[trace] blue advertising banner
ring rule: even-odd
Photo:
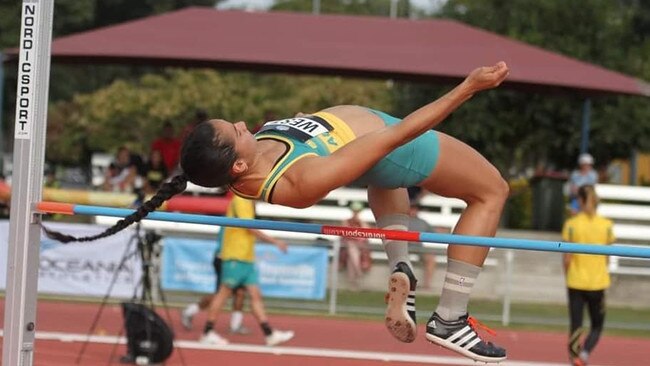
[[[188,239],[167,237],[163,239],[163,247],[161,269],[161,285],[163,289],[211,293],[215,292],[216,275],[212,263],[217,243],[216,240],[208,240]]]
[[[306,247],[291,246],[287,253],[283,253],[274,246],[267,244],[256,244],[256,263],[259,275],[259,284],[263,295],[270,297],[304,299],[324,299],[327,283],[328,253],[326,248]],[[162,288],[168,290],[177,290],[213,293],[216,279],[212,263],[213,254],[216,247],[216,240],[205,240],[174,238],[165,238],[162,257]]]
[[[328,253],[327,248],[315,247],[304,247],[290,246],[287,253],[283,253],[274,246],[268,244],[256,245],[257,264],[262,295],[270,297],[323,300],[325,296],[327,281]]]

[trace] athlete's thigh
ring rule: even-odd
[[[246,285],[245,287],[250,296],[251,300],[258,300],[262,299],[262,297],[260,289],[258,285],[256,284],[249,284],[251,285]]]
[[[444,196],[458,198],[468,201],[473,201],[479,199],[487,194],[507,189],[499,172],[492,164],[473,148],[461,141],[443,133],[439,133],[440,155],[436,167],[428,178],[419,185],[431,192]]]
[[[409,206],[409,200],[406,188],[388,189],[369,186],[367,192],[369,205],[376,219],[377,219],[386,215],[395,214],[408,214]]]

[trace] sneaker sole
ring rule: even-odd
[[[497,363],[506,360],[507,357],[492,357],[482,356],[474,353],[470,351],[444,339],[438,337],[427,332],[426,339],[432,343],[438,345],[444,348],[460,354],[473,360],[488,363]]]
[[[402,342],[410,343],[415,340],[417,332],[417,328],[415,323],[408,314],[406,306],[407,297],[410,291],[410,282],[408,276],[403,273],[398,272],[393,274],[389,277],[388,286],[388,292],[386,296],[387,307],[385,315],[385,324],[389,332],[397,339]]]
[[[230,344],[231,343],[227,341],[223,342],[214,342],[201,339],[199,341],[200,344],[211,346],[226,346]]]

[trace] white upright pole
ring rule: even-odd
[[[339,262],[341,246],[341,237],[335,239],[333,244],[332,251],[331,279],[329,311],[329,314],[333,315],[336,314],[337,308],[337,296],[339,288],[339,281],[338,277],[339,267]]]
[[[44,159],[49,81],[51,37],[52,31],[53,0],[23,0],[21,20],[20,50],[18,64],[18,73],[13,161],[12,192],[10,220],[3,345],[2,365],[32,365],[36,324],[37,283],[38,277],[40,240],[40,215],[34,212],[35,203],[41,202]]]
[[[508,249],[505,253],[505,258],[506,262],[505,267],[505,288],[503,300],[502,317],[502,325],[507,327],[510,323],[511,313],[511,304],[513,273],[514,254],[515,254],[513,249]]]

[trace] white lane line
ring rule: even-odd
[[[301,347],[271,347],[259,345],[239,344],[231,344],[224,346],[206,345],[196,341],[178,340],[174,342],[175,346],[184,349],[206,350],[283,355],[318,357],[368,360],[395,362],[402,362],[431,364],[476,366],[485,364],[462,357],[405,354],[399,353],[377,352]],[[42,340],[51,340],[65,342],[87,342],[105,344],[126,344],[126,337],[92,335],[57,332],[37,331],[36,338]],[[510,360],[495,364],[501,366],[565,366],[566,363],[543,362]],[[3,331],[0,330],[0,337]]]

